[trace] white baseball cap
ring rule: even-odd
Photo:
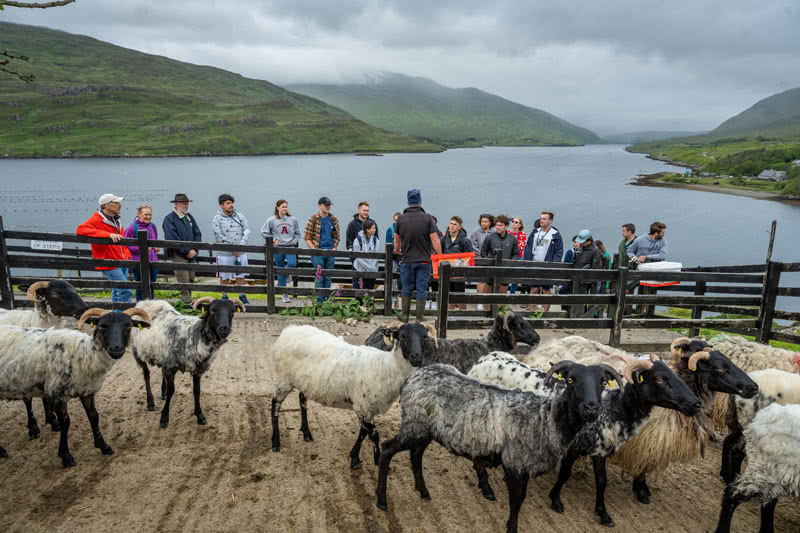
[[[107,193],[100,196],[98,201],[100,206],[113,202],[120,203],[123,201],[123,197],[114,195],[115,194]]]

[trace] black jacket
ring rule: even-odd
[[[346,250],[352,250],[353,242],[356,238],[359,232],[363,230],[363,224],[358,215],[359,214],[355,214],[352,221],[348,225],[346,231]],[[376,223],[376,235],[380,235],[378,228]],[[366,220],[370,220],[374,223],[373,219],[369,218]]]
[[[579,251],[575,253],[574,268],[579,269],[587,268],[590,269],[603,269],[603,254],[593,242],[592,245],[588,248],[581,247]]]
[[[444,254],[465,253],[472,252],[473,248],[464,228],[460,229],[455,241],[452,240],[449,231],[445,232],[444,238],[442,241],[442,253]]]
[[[165,240],[186,241],[201,241],[201,231],[193,216],[187,214],[183,221],[173,210],[164,219],[162,226],[164,238]],[[167,257],[172,257],[174,253],[186,259],[191,247],[176,249],[166,249]]]
[[[507,231],[504,237],[495,232],[488,234],[484,240],[481,250],[480,255],[482,257],[494,258],[495,254],[495,250],[501,250],[501,255],[503,259],[518,259],[519,253],[518,242],[516,237]]]

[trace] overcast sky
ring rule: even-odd
[[[431,78],[447,87],[475,87],[549,112],[601,134],[643,130],[708,130],[764,97],[800,85],[800,2],[796,0],[583,0],[394,0],[382,1],[354,0],[161,0],[155,1],[79,0],[74,5],[44,10],[6,9],[0,13],[0,20],[41,25],[87,35],[126,47],[194,63],[213,65],[279,84],[302,82],[350,82],[364,80],[364,75],[384,70]]]

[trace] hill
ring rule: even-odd
[[[443,148],[431,143],[375,128],[355,118],[342,110],[310,97],[293,93],[266,81],[248,78],[217,68],[186,63],[117,46],[88,37],[39,27],[0,22],[0,50],[30,56],[30,61],[15,64],[22,71],[35,73],[35,83],[26,84],[4,73],[0,77],[0,155],[19,156],[130,156],[280,153],[314,153],[360,151],[439,151]]]
[[[619,144],[631,144],[663,140],[673,138],[699,135],[706,132],[672,131],[642,131],[638,132],[632,132],[603,136],[604,140],[610,143]]]
[[[726,136],[800,136],[800,86],[771,96],[761,100],[741,113],[725,121],[708,134],[715,137]]]
[[[447,88],[427,78],[411,77],[394,73],[384,73],[362,84],[331,85],[327,84],[288,85],[288,89],[320,99],[345,110],[360,119],[375,126],[400,133],[429,139],[449,145],[491,144],[498,145],[578,145],[603,142],[597,135],[587,129],[581,128],[544,111],[519,104],[475,88]]]

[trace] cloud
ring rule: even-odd
[[[493,3],[473,0],[341,0],[337,3],[324,0],[137,1],[81,0],[72,5],[43,11],[5,9],[4,20],[48,26],[87,35],[128,47],[195,63],[210,64],[277,83],[358,81],[371,72],[390,71],[427,77],[451,87],[473,86],[546,111],[602,133],[647,129],[708,130],[762,98],[800,84],[800,7],[792,0],[778,0],[762,3],[748,0],[666,1],[617,0],[608,2],[499,0]]]

